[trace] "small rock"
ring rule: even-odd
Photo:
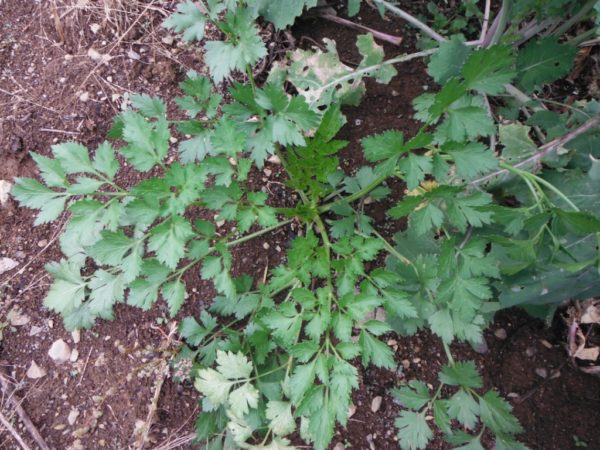
[[[0,275],[17,267],[19,264],[18,262],[10,258],[6,257],[2,257],[1,259],[0,257]]]
[[[27,324],[31,321],[30,317],[22,313],[21,307],[14,307],[7,313],[7,318],[12,326],[22,326]]]
[[[348,418],[350,418],[356,413],[357,407],[352,402],[349,406],[348,411]]]
[[[59,431],[65,430],[66,426],[65,424],[59,424],[55,426],[54,425],[53,429]]]
[[[376,413],[381,408],[382,402],[382,398],[381,396],[378,396],[374,397],[371,403],[371,408],[372,412]]]
[[[53,361],[58,364],[61,364],[68,361],[71,355],[71,350],[68,344],[61,339],[58,339],[53,343],[48,352],[48,354]]]
[[[141,57],[138,53],[131,49],[131,50],[128,51],[127,54],[128,57],[133,60],[140,60]]]
[[[534,356],[537,352],[537,350],[533,347],[528,347],[525,352],[528,357],[530,357]]]
[[[498,328],[494,333],[495,336],[499,339],[503,340],[507,338],[507,333],[505,329],[501,328]]]
[[[267,168],[266,167],[263,171],[264,174],[268,177],[270,177],[272,174],[272,170]]]
[[[272,155],[266,160],[269,162],[273,164],[281,164],[281,162],[280,158],[276,155]]]
[[[106,363],[105,353],[100,353],[96,360],[94,364],[95,367],[100,367],[105,365]]]
[[[31,379],[38,379],[43,377],[47,374],[46,370],[38,366],[35,361],[32,360],[31,364],[29,368],[26,373],[27,377]]]
[[[71,332],[71,335],[74,343],[76,344],[80,342],[80,330],[75,330]]]
[[[355,121],[355,125],[358,126],[360,126],[362,124],[362,120],[360,119],[356,119]]]
[[[44,328],[39,326],[33,325],[32,325],[30,330],[29,332],[29,336],[35,336],[40,333],[44,330]]]
[[[406,371],[407,370],[410,368],[410,361],[406,359],[404,360],[402,360],[402,365]]]
[[[172,35],[165,35],[161,40],[161,42],[167,45],[172,45],[174,41],[174,39]]]
[[[225,223],[225,221],[223,220],[219,221],[216,221],[215,223],[217,227],[217,228],[221,228]]]
[[[507,394],[507,397],[510,398],[518,398],[520,397],[518,393],[512,392],[511,392]]]
[[[91,58],[91,59],[95,61],[98,61],[102,60],[103,56],[102,54],[93,48],[90,48],[87,53],[87,56]]]
[[[83,102],[87,102],[89,99],[89,94],[88,92],[84,92],[79,96],[79,100]]]
[[[69,425],[73,426],[75,423],[80,414],[77,408],[73,408],[70,412],[67,418]]]
[[[267,250],[271,247],[270,246],[266,241],[264,244],[263,242],[263,247],[266,251]]]
[[[333,450],[345,450],[345,445],[344,447],[343,443],[339,442],[334,446]]]
[[[95,34],[100,30],[100,25],[96,23],[92,23],[91,25],[90,23],[90,29],[94,35]]]
[[[43,240],[38,241],[37,246],[41,248],[46,247],[48,245],[48,241],[45,239],[41,239]]]
[[[552,344],[546,340],[545,339],[541,339],[543,340],[540,340],[541,344],[545,347],[549,349],[552,349]]]
[[[13,184],[5,180],[0,180],[0,205],[4,205],[8,200],[10,191],[11,191]]]
[[[546,369],[544,368],[536,368],[535,371],[536,374],[542,378],[547,378],[548,374]]]
[[[79,353],[77,349],[73,349],[70,356],[69,360],[73,363],[77,361],[79,356]]]

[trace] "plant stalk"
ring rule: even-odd
[[[446,41],[446,38],[445,38],[434,30],[410,14],[396,6],[384,0],[373,0],[374,3],[384,6],[387,9],[408,22],[413,26],[419,29],[426,34],[438,42],[441,43]]]

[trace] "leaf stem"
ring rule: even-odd
[[[366,195],[386,180],[389,176],[381,176],[376,179],[363,188],[353,194],[330,203],[323,205],[319,207],[319,212],[322,213],[329,211],[333,207],[338,204],[345,202],[350,203],[361,198]]]
[[[383,6],[387,9],[408,22],[408,23],[417,28],[438,42],[442,43],[446,41],[444,37],[415,17],[398,7],[384,0],[373,0],[374,3]]]

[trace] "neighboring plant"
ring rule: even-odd
[[[229,85],[230,103],[214,93],[210,79],[191,71],[181,86],[185,95],[174,100],[189,118],[170,122],[165,103],[157,97],[133,96],[131,109],[118,116],[108,136],[123,143],[116,149],[106,141],[93,152],[74,142],[52,146],[53,159],[32,153],[44,182],[17,178],[13,194],[25,206],[41,209],[35,224],[56,220],[66,208],[71,213],[60,242],[65,258],[46,267],[55,279],[44,304],[63,316],[66,329],[90,328],[97,319],[113,319],[113,305],[122,302],[147,310],[162,296],[174,317],[186,300],[188,272],[213,282],[217,295],[199,318],[185,317],[179,329],[187,344],[181,355],[195,360],[191,375],[203,398],[196,431],[205,448],[293,449],[288,436],[295,432],[319,450],[328,447],[337,423],[346,426],[352,391],[360,385],[356,362],[392,370],[397,366],[392,349],[379,338],[393,331],[409,335],[426,326],[441,339],[449,361],[439,374],[439,387],[433,392],[417,380],[393,392],[405,408],[396,420],[402,449],[426,448],[436,425],[451,444],[479,450],[481,434],[490,432],[497,448],[524,448],[514,440],[521,429],[508,404],[493,391],[481,392],[483,383],[472,362],[454,362],[449,345],[458,340],[481,346],[483,331],[497,309],[514,305],[536,308],[541,315],[568,297],[581,298],[600,293],[598,248],[600,164],[597,146],[600,105],[595,101],[581,102],[556,112],[528,96],[570,72],[577,48],[551,35],[524,44],[519,25],[534,13],[547,13],[539,2],[505,2],[493,26],[475,42],[456,34],[446,39],[410,15],[409,20],[439,44],[435,48],[387,59],[370,34],[359,36],[356,44],[363,60],[355,70],[341,64],[332,40],[320,51],[297,50],[271,68],[266,84],[257,87],[251,69],[267,53],[256,22],[260,14],[280,28],[289,24],[281,3],[296,15],[317,2],[214,1],[181,4],[166,24],[190,41],[202,39],[208,22],[224,33],[224,40],[205,42],[205,59],[213,82],[220,83],[236,72],[247,74],[248,82]],[[338,153],[347,143],[335,137],[346,121],[340,105],[359,103],[367,76],[387,84],[396,74],[393,64],[430,56],[428,72],[441,89],[414,99],[415,117],[424,125],[411,139],[396,129],[362,139],[365,160],[373,164],[348,175],[339,169]],[[233,248],[293,223],[299,226],[282,262],[257,281],[245,273],[233,273]],[[274,208],[267,193],[249,189],[248,174],[275,154],[301,201],[291,208]],[[406,196],[387,212],[391,219],[409,218],[407,230],[387,241],[364,208],[366,198],[375,203],[391,194],[386,182],[394,177],[406,183]],[[125,162],[143,176],[135,186],[124,186],[118,175]],[[182,134],[175,163],[169,152],[172,126]],[[579,14],[571,1],[562,6],[585,20],[592,10]],[[388,255],[385,267],[370,268],[380,254]],[[387,322],[372,318],[377,307],[385,309]],[[385,1],[374,0],[380,7],[407,14]]]

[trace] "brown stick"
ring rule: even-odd
[[[140,433],[135,445],[136,450],[142,450],[148,438],[149,432],[153,423],[155,413],[158,407],[158,403],[163,384],[168,374],[168,362],[164,359],[159,362],[160,367],[157,373],[159,376],[156,383],[153,398],[151,402],[145,423]]]
[[[37,429],[23,409],[20,402],[14,394],[14,390],[10,386],[9,382],[4,375],[0,373],[0,381],[2,389],[17,413],[21,421],[25,426],[31,436],[41,450],[50,450]],[[23,444],[25,448],[29,449],[30,448]]]
[[[339,17],[331,14],[325,13],[317,13],[318,16],[332,22],[337,23],[350,28],[358,30],[372,33],[374,37],[378,39],[389,43],[393,45],[399,46],[404,38],[401,37],[393,36],[370,28]]]
[[[8,420],[0,410],[0,421],[2,424],[10,433],[24,450],[31,450],[29,446],[25,443],[17,431]]]

